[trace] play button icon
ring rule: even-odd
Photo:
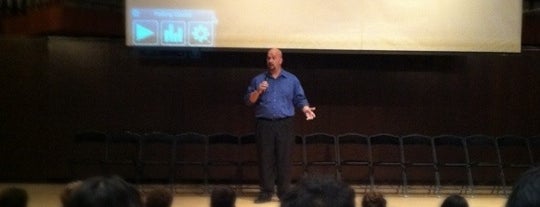
[[[137,24],[135,30],[136,28],[136,40],[139,41],[140,41],[149,37],[155,34],[154,33],[154,32],[147,28],[139,24]]]
[[[133,23],[133,41],[135,45],[155,45],[159,44],[157,39],[158,35],[156,34],[158,30],[158,23],[157,21],[147,20],[134,20]]]

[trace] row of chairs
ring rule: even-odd
[[[490,187],[490,193],[501,193],[507,195],[513,183],[519,178],[520,174],[529,168],[537,166],[540,161],[540,137],[525,137],[510,135],[495,137],[484,135],[461,136],[451,135],[428,136],[417,134],[398,136],[390,134],[378,134],[370,136],[352,133],[335,136],[329,134],[319,133],[305,136],[304,140],[305,148],[317,143],[324,143],[334,152],[332,157],[322,158],[313,161],[309,156],[305,156],[307,173],[309,174],[310,167],[320,165],[334,166],[337,177],[350,183],[366,183],[370,190],[385,185],[396,185],[397,192],[407,196],[412,186],[426,186],[429,193],[440,194],[442,190],[449,190],[453,187],[460,192],[475,195],[475,189]],[[362,173],[361,180],[351,180],[352,175]],[[305,152],[311,155],[318,155],[313,153]]]
[[[234,184],[241,183],[246,168],[240,166],[257,166],[254,148],[249,149],[254,156],[245,156],[240,153],[247,153],[248,149],[239,151],[240,138],[234,135],[226,133],[207,135],[191,132],[175,135],[159,132],[141,134],[129,131],[113,133],[106,133],[98,131],[86,131],[75,135],[73,151],[68,163],[73,179],[81,179],[86,177],[104,174],[117,174],[136,183],[157,183],[165,181],[174,189],[176,183],[195,184],[203,184],[201,188],[203,192],[207,192],[209,183],[227,183]],[[248,135],[241,139],[243,145],[255,144],[254,136]]]
[[[145,182],[166,182],[172,184],[177,182],[194,183],[209,183],[206,179],[207,168],[208,146],[207,136],[196,133],[187,133],[178,135],[174,135],[158,132],[143,134],[128,131],[122,132],[107,133],[99,131],[84,131],[86,132],[77,133],[74,138],[74,145],[71,156],[68,162],[73,179],[83,179],[86,177],[107,174],[117,174],[131,181],[139,184]],[[184,167],[188,167],[192,167],[187,171],[178,171]],[[185,175],[185,179],[179,175],[179,174]]]
[[[451,135],[429,136],[414,134],[403,136],[388,134],[365,135],[354,133],[335,135],[323,133],[315,133],[303,136],[295,136],[295,149],[292,156],[294,169],[293,176],[295,180],[307,175],[322,174],[330,174],[346,182],[371,190],[384,185],[395,186],[396,192],[408,195],[413,186],[428,186],[428,192],[438,194],[445,188],[456,186],[459,191],[474,194],[474,189],[483,186],[490,186],[492,193],[507,193],[507,189],[523,171],[539,162],[538,139],[531,137],[508,136],[494,137],[479,135],[463,137]],[[195,133],[185,133],[174,135],[157,132],[141,134],[131,132],[107,133],[93,131],[76,134],[75,139],[76,143],[70,166],[75,177],[75,171],[98,174],[119,174],[125,177],[133,177],[136,183],[166,180],[174,189],[175,183],[203,183],[201,190],[206,191],[210,183],[229,183],[237,186],[241,192],[246,185],[258,182],[258,166],[256,157],[255,138],[253,134],[238,136],[226,133],[207,135]],[[99,172],[83,171],[82,167],[93,166],[100,166]]]

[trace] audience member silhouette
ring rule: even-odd
[[[28,193],[23,189],[15,187],[10,187],[0,192],[0,207],[26,207],[28,202]]]
[[[378,192],[368,192],[363,196],[361,204],[362,207],[386,207],[387,202],[382,193]]]
[[[167,189],[165,188],[156,188],[151,190],[145,194],[145,207],[171,207],[173,200],[173,196],[171,192]]]
[[[69,183],[65,186],[63,191],[60,195],[60,200],[63,207],[66,207],[69,200],[73,191],[79,187],[82,183],[82,181],[78,180],[79,181],[74,181]]]
[[[445,199],[441,205],[441,207],[468,207],[468,203],[466,199],[460,195],[454,194],[445,198]]]
[[[83,183],[70,194],[66,207],[141,207],[143,206],[141,197],[139,191],[133,186],[118,176],[107,176],[103,177],[93,177],[83,181]]]
[[[281,200],[281,207],[355,207],[355,192],[350,186],[345,183],[330,177],[308,177],[299,182],[285,194]]]
[[[536,207],[540,206],[540,167],[536,167],[531,169],[530,169],[521,175],[517,182],[514,184],[513,189],[506,203],[506,207]]]
[[[226,186],[217,186],[215,187],[214,187],[211,193],[210,206],[213,207],[235,207],[236,198],[236,194],[235,193],[230,187]]]

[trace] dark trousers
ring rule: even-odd
[[[287,119],[274,120],[257,119],[256,130],[256,135],[259,165],[260,182],[261,192],[262,193],[274,194],[274,185],[277,185],[278,197],[281,197],[289,188],[291,184],[291,172],[292,168],[291,159],[290,159],[294,141],[293,122],[294,118],[285,118]]]

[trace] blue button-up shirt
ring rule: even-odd
[[[289,117],[293,116],[295,113],[295,108],[301,109],[303,107],[309,105],[303,89],[297,77],[293,74],[282,69],[280,74],[275,79],[267,72],[262,73],[254,77],[248,87],[247,92],[244,98],[247,104],[249,101],[249,96],[253,91],[257,90],[259,84],[266,80],[270,86],[259,96],[259,98],[256,103],[255,113],[255,117],[259,118],[274,119]]]

